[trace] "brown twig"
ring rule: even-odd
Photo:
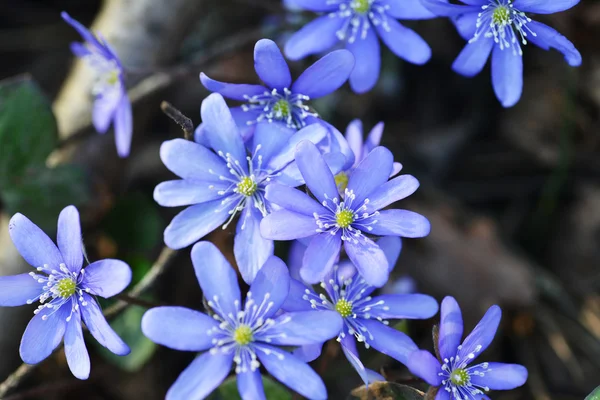
[[[194,126],[192,120],[186,116],[179,110],[166,101],[163,101],[160,106],[161,110],[170,118],[182,128],[186,140],[192,140],[194,132]]]

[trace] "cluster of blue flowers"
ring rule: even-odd
[[[443,299],[434,355],[419,348],[407,335],[389,326],[391,319],[430,319],[439,311],[435,298],[421,294],[371,294],[386,284],[400,254],[402,237],[421,238],[430,234],[430,223],[424,216],[408,210],[387,207],[415,193],[420,182],[412,175],[398,175],[403,166],[380,144],[384,124],[377,124],[364,141],[361,121],[350,122],[345,135],[321,118],[310,102],[334,92],[348,81],[355,92],[362,93],[374,88],[380,71],[380,39],[399,57],[419,65],[431,58],[430,46],[416,33],[397,21],[448,16],[468,43],[453,64],[453,70],[468,77],[479,73],[492,54],[492,81],[497,97],[505,107],[515,105],[522,93],[522,50],[529,41],[544,49],[554,48],[562,52],[570,66],[580,65],[581,56],[570,42],[551,28],[532,20],[527,13],[547,14],[568,9],[580,0],[463,0],[461,5],[442,0],[292,0],[297,7],[323,14],[293,35],[285,45],[285,55],[294,61],[344,43],[344,48],[326,54],[293,80],[284,56],[273,40],[261,39],[254,48],[254,68],[263,85],[222,83],[200,73],[201,83],[212,92],[201,104],[202,121],[192,140],[174,139],[161,144],[160,159],[179,179],[160,183],[153,192],[156,202],[165,207],[186,207],[174,217],[164,233],[165,245],[177,250],[192,245],[191,259],[209,309],[205,313],[181,307],[160,307],[148,310],[142,320],[142,332],[153,341],[176,350],[202,352],[179,377],[167,394],[168,399],[205,399],[229,374],[233,365],[242,399],[265,399],[260,367],[301,395],[311,399],[327,399],[327,392],[321,378],[307,363],[319,357],[324,341],[335,338],[365,384],[385,379],[376,372],[365,368],[360,360],[356,341],[394,358],[432,386],[431,392],[436,400],[488,399],[487,391],[512,389],[525,383],[528,371],[520,365],[495,363],[470,364],[489,346],[499,325],[501,309],[493,305],[464,342],[461,309],[452,297]],[[78,211],[70,205],[59,215],[57,245],[24,215],[16,214],[9,223],[10,236],[22,256],[35,269],[32,273],[0,278],[0,306],[40,303],[22,338],[20,353],[25,363],[36,364],[49,356],[63,340],[69,368],[78,379],[88,378],[91,364],[84,342],[81,321],[100,343],[119,356],[128,354],[129,348],[106,323],[95,297],[112,297],[128,287],[132,270],[121,260],[102,260],[84,266],[85,257]],[[73,43],[72,51],[97,71],[92,121],[99,132],[104,133],[113,122],[118,153],[124,157],[129,154],[132,131],[131,105],[126,94],[123,66],[106,41],[63,13],[62,17],[80,33],[86,43]],[[236,224],[233,250],[239,274],[250,287],[243,301],[235,270],[212,243],[200,240],[216,229],[224,228]],[[274,255],[274,241],[293,241],[289,267]],[[243,103],[230,108],[224,98]]]

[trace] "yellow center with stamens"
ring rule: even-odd
[[[451,373],[450,378],[451,382],[457,386],[464,386],[469,384],[470,382],[470,377],[468,373],[465,369],[456,369]]]
[[[366,14],[370,9],[370,1],[368,0],[354,0],[352,4],[351,2],[351,6],[355,11],[356,12],[362,14]]]
[[[335,306],[335,310],[344,318],[348,317],[352,315],[352,302],[350,302],[343,298],[339,299]]]
[[[72,279],[68,278],[64,278],[60,280],[59,280],[55,287],[57,292],[60,297],[65,298],[65,299],[70,297],[75,293],[76,289],[76,284]]]
[[[287,118],[290,114],[290,105],[288,101],[283,99],[277,101],[273,107],[273,111],[276,117]]]
[[[337,225],[341,228],[346,228],[350,226],[354,221],[354,214],[351,210],[345,209],[344,209],[337,212],[335,217]]]
[[[242,178],[240,182],[237,185],[237,191],[243,195],[247,197],[254,195],[258,188],[258,184],[250,177],[247,176]]]
[[[503,6],[498,6],[494,11],[492,16],[492,20],[493,24],[498,25],[508,25],[510,20],[510,11],[507,7]]]
[[[106,82],[111,85],[116,85],[119,81],[119,71],[115,69],[114,69],[107,74]]]
[[[336,185],[340,194],[343,194],[345,190],[347,187],[349,179],[348,175],[344,172],[340,172],[334,177]]]
[[[233,336],[234,341],[238,344],[241,345],[247,345],[253,341],[253,336],[252,329],[247,325],[239,325],[235,330]]]

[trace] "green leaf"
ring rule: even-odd
[[[52,169],[41,166],[29,168],[10,186],[3,188],[0,196],[9,214],[19,212],[25,215],[43,229],[49,232],[55,231],[58,214],[63,208],[69,205],[79,206],[87,201],[89,197],[89,188],[87,182],[87,176],[84,171],[74,165],[63,165]]]
[[[145,364],[153,355],[157,347],[157,345],[143,335],[141,328],[141,320],[143,315],[146,310],[142,307],[136,306],[130,306],[121,314],[111,321],[111,326],[118,335],[128,344],[131,349],[131,353],[126,356],[117,356],[93,340],[99,353],[110,363],[128,372],[135,372],[141,369]]]
[[[284,386],[270,378],[271,377],[261,376],[266,398],[270,400],[292,400],[292,395]],[[209,400],[241,400],[237,387],[237,380],[235,376],[226,379],[209,398]]]
[[[370,383],[368,391],[365,386],[362,386],[353,390],[347,400],[424,400],[424,393],[414,388],[404,385],[388,382],[375,382],[371,384]]]
[[[586,397],[585,400],[600,400],[600,386],[598,386],[595,390]]]
[[[9,80],[0,81],[0,187],[5,187],[16,177],[21,176],[28,167],[44,165],[46,158],[55,147],[58,139],[58,132],[56,122],[51,109],[51,104],[34,81],[29,76],[20,76]]]

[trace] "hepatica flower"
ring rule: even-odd
[[[222,96],[215,93],[207,97],[202,103],[201,112],[205,130],[204,136],[207,146],[181,139],[173,139],[162,144],[160,152],[161,158],[167,167],[182,179],[159,183],[154,192],[154,198],[161,205],[170,207],[189,206],[175,217],[164,232],[164,240],[169,247],[177,249],[190,245],[220,226],[226,227],[240,213],[240,217],[234,241],[234,252],[242,277],[250,284],[259,269],[273,252],[273,241],[260,237],[259,224],[265,214],[271,211],[270,202],[265,199],[265,189],[272,183],[285,178],[285,168],[293,162],[295,145],[301,140],[320,141],[327,135],[327,129],[318,124],[312,124],[294,134],[282,131],[276,134],[264,126],[257,129],[253,137],[248,151],[238,128]]]
[[[420,4],[420,0],[294,0],[295,5],[311,11],[325,13],[305,26],[291,37],[285,45],[285,54],[289,59],[298,60],[310,55],[322,52],[334,46],[339,42],[344,43],[347,49],[353,53],[356,60],[356,64],[350,76],[350,85],[355,92],[362,93],[371,90],[378,80],[381,63],[379,38],[399,57],[414,64],[425,64],[431,56],[431,50],[427,43],[414,31],[400,24],[396,19],[423,19],[435,17],[432,13]]]
[[[234,363],[239,393],[244,400],[256,400],[265,399],[259,367],[263,366],[274,377],[298,393],[310,399],[326,399],[327,395],[325,387],[319,376],[304,362],[278,346],[299,346],[322,342],[336,336],[343,323],[338,314],[332,311],[306,311],[277,314],[288,295],[290,280],[286,265],[273,255],[259,271],[246,296],[246,300],[242,302],[235,271],[215,246],[208,242],[200,242],[192,248],[192,260],[199,283],[214,315],[212,316],[182,307],[159,307],[147,311],[142,320],[142,332],[155,342],[177,350],[202,352],[179,377],[168,392],[166,398],[172,400],[183,399],[188,400],[205,398],[226,378]]]
[[[314,290],[295,280],[291,282],[290,293],[283,308],[290,311],[313,310],[335,310],[344,320],[344,326],[339,332],[337,340],[341,343],[343,351],[350,362],[367,384],[375,380],[384,380],[377,374],[365,368],[358,358],[356,341],[364,343],[367,348],[371,346],[405,364],[410,354],[418,348],[407,335],[389,326],[389,319],[422,319],[429,318],[436,314],[438,309],[437,302],[432,297],[419,294],[390,295],[370,296],[376,288],[370,285],[356,272],[351,263],[346,262],[335,266],[333,271],[327,275],[320,285],[324,293],[317,294]],[[384,253],[388,262],[388,269],[392,270],[400,253],[401,241],[396,237],[383,237],[377,243]],[[309,362],[320,354],[322,343],[305,346],[298,352]]]
[[[303,280],[312,284],[322,281],[331,270],[338,257],[342,243],[347,254],[367,283],[377,287],[383,286],[388,278],[388,263],[382,249],[366,235],[414,237],[423,237],[429,233],[430,227],[428,220],[419,214],[405,210],[379,210],[413,193],[418,188],[418,181],[410,175],[402,175],[388,182],[388,178],[393,168],[393,157],[390,151],[383,147],[377,147],[351,172],[344,195],[340,197],[333,175],[315,145],[305,140],[296,147],[296,163],[311,193],[317,200],[298,190],[281,185],[268,185],[265,198],[281,207],[262,220],[260,228],[263,237],[275,240],[289,240],[306,238],[309,242],[299,274]]]
[[[62,210],[58,221],[57,246],[42,230],[21,214],[14,215],[9,223],[9,233],[15,246],[24,259],[35,268],[34,272],[11,276],[0,277],[0,306],[17,306],[27,304],[40,303],[25,331],[20,346],[20,355],[25,363],[36,364],[47,358],[64,338],[65,353],[69,367],[74,376],[80,379],[87,379],[90,372],[90,360],[83,338],[81,320],[98,342],[117,355],[129,355],[130,349],[109,326],[94,296],[111,297],[121,292],[131,282],[131,269],[123,261],[108,259],[95,262],[83,268],[84,256],[78,210],[73,205]]]
[[[539,47],[546,50],[554,48],[561,52],[570,66],[580,66],[582,61],[581,55],[570,41],[551,27],[531,19],[527,13],[550,14],[566,10],[576,5],[580,0],[462,0],[466,5],[450,4],[443,0],[422,0],[423,4],[438,16],[448,16],[453,18],[459,32],[468,42],[453,64],[453,69],[460,74],[470,77],[478,74],[482,70],[491,54],[492,60],[492,83],[497,97],[505,108],[514,106],[521,97],[523,85],[523,47],[530,42]]]
[[[427,351],[420,350],[410,355],[408,365],[411,371],[431,385],[436,400],[473,400],[490,399],[486,394],[489,390],[506,390],[513,389],[522,385],[526,382],[528,374],[526,368],[517,364],[509,364],[485,362],[470,366],[475,360],[491,343],[497,330],[501,317],[501,309],[497,306],[492,306],[473,330],[461,344],[461,340],[463,333],[463,324],[461,311],[455,299],[451,297],[446,297],[441,304],[441,322],[439,327],[437,343],[435,345],[437,358]]]
[[[92,93],[95,97],[92,113],[92,119],[95,129],[100,133],[105,133],[112,122],[114,126],[116,147],[120,157],[128,157],[130,150],[132,135],[132,113],[131,104],[127,95],[124,79],[124,70],[118,57],[101,35],[95,35],[78,22],[70,17],[66,12],[62,12],[61,16],[69,24],[78,31],[86,43],[73,42],[71,46],[72,52],[94,70],[96,76],[96,80],[92,89]]]

